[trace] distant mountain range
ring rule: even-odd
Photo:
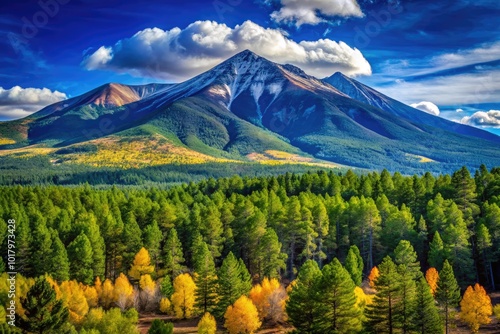
[[[142,167],[150,164],[221,162],[303,163],[324,166],[340,165],[369,169],[386,169],[412,173],[426,170],[448,172],[464,165],[475,169],[482,163],[492,166],[500,166],[499,137],[483,130],[449,121],[410,107],[339,73],[322,80],[311,76],[295,66],[275,64],[249,51],[243,51],[208,71],[180,84],[153,84],[141,86],[107,84],[80,96],[53,104],[24,119],[0,123],[0,156],[47,155],[54,165],[72,163],[102,166]]]

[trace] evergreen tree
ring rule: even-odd
[[[172,228],[168,233],[163,249],[164,255],[164,266],[167,274],[172,276],[176,276],[182,271],[183,267],[184,259],[183,254],[182,245],[177,235],[177,232],[175,228]]]
[[[292,288],[289,294],[289,299],[286,305],[286,310],[289,320],[299,333],[308,333],[306,334],[320,333],[317,329],[316,325],[319,318],[319,306],[317,302],[318,299],[317,294],[318,294],[317,287],[321,279],[322,273],[315,261],[309,260],[304,263],[300,269],[297,279],[291,284]]]
[[[414,332],[422,334],[428,334],[443,333],[443,327],[436,304],[429,286],[424,278],[422,278],[417,282],[416,289],[416,293],[415,306],[413,318],[413,328]]]
[[[156,221],[156,219],[144,229],[143,237],[144,241],[144,246],[149,252],[151,259],[152,263],[154,266],[156,271],[158,270],[160,261],[160,251],[161,253],[160,244],[163,239],[163,235]]]
[[[460,300],[460,289],[455,278],[452,267],[446,259],[443,265],[443,269],[439,273],[439,278],[437,286],[436,295],[436,299],[442,308],[445,316],[445,324],[446,334],[448,334],[449,330],[449,321],[450,323],[449,315],[452,309],[457,306]]]
[[[430,266],[435,268],[439,270],[441,269],[444,261],[445,260],[444,245],[439,232],[437,231],[436,231],[433,238],[432,242],[430,243],[430,247],[428,257],[428,262]]]
[[[122,267],[122,271],[126,271],[130,267],[135,256],[142,246],[142,232],[137,222],[134,212],[131,211],[126,214],[124,221],[124,226],[122,236],[123,244],[127,246],[124,250],[122,255],[123,259]]]
[[[400,297],[400,292],[401,278],[396,266],[390,257],[385,257],[382,262],[378,267],[380,274],[375,281],[376,294],[373,299],[373,303],[369,305],[365,308],[365,314],[367,318],[366,327],[369,333],[380,334],[391,334],[396,332],[398,327],[397,316],[397,308]]]
[[[244,274],[246,268],[242,268],[242,262],[238,261],[231,251],[223,262],[218,272],[218,281],[217,279],[219,301],[214,313],[217,317],[222,318],[228,306],[233,304],[240,296],[248,293],[251,288],[251,283],[248,272]]]
[[[325,333],[351,333],[361,330],[361,311],[357,304],[357,298],[354,291],[355,285],[349,273],[335,257],[330,264],[324,266],[318,288],[319,288],[318,300],[319,308],[318,312],[319,316],[317,324],[319,330]]]
[[[47,268],[47,272],[51,277],[60,282],[65,281],[69,279],[69,272],[70,266],[66,249],[63,244],[59,238],[58,233],[54,230],[51,231],[52,239],[52,254],[47,260],[46,264]]]
[[[40,277],[35,280],[34,285],[28,290],[26,297],[21,297],[21,306],[25,312],[25,317],[20,316],[16,317],[16,325],[23,330],[29,333],[44,333],[56,331],[64,325],[68,318],[69,312],[67,308],[63,306],[63,300],[56,300],[56,293],[48,281],[44,277]]]
[[[345,261],[345,269],[349,272],[350,276],[355,284],[355,285],[360,286],[362,282],[363,264],[363,260],[357,247],[354,245],[350,247],[350,248]]]
[[[470,173],[465,165],[464,167],[454,173],[453,174],[451,180],[452,189],[454,190],[453,195],[453,199],[455,203],[457,203],[458,207],[464,215],[466,221],[472,224],[472,220],[479,212],[479,208],[476,203],[476,185],[475,180],[471,177]]]
[[[154,319],[152,322],[150,327],[147,333],[150,334],[172,334],[174,326],[171,322],[166,323],[163,321],[159,319]]]
[[[79,282],[86,284],[91,284],[94,278],[92,266],[93,257],[92,259],[93,252],[91,244],[84,232],[79,235],[68,245],[67,250],[68,256],[70,263],[70,278],[75,279]]]
[[[29,257],[30,267],[33,269],[29,276],[34,276],[34,277],[43,275],[47,272],[47,268],[45,266],[45,262],[52,254],[52,240],[50,232],[45,224],[45,219],[40,216],[33,222],[35,225],[32,233],[33,233],[31,242],[29,243],[30,247],[30,252],[31,256]]]
[[[280,278],[280,272],[286,270],[286,264],[285,262],[287,255],[281,252],[282,246],[275,231],[271,228],[267,228],[265,233],[260,241],[258,250],[257,271],[259,278],[267,277],[272,278]]]
[[[195,295],[195,306],[201,315],[207,312],[213,312],[217,302],[217,279],[214,261],[212,254],[208,249],[208,245],[204,242],[202,242],[200,251],[198,253],[198,257],[194,262],[195,265],[194,270],[194,281],[196,286]]]
[[[407,265],[401,264],[397,267],[400,277],[400,281],[399,288],[397,292],[399,299],[397,302],[394,317],[396,321],[395,327],[399,329],[404,333],[408,333],[411,331],[413,324],[413,317],[415,310],[416,288],[415,280],[416,276],[415,272],[409,269]],[[417,277],[421,279],[422,275],[419,271]]]
[[[423,276],[420,268],[420,264],[417,259],[417,255],[412,246],[410,242],[406,240],[401,240],[398,245],[394,251],[394,261],[396,265],[404,265],[406,270],[410,272],[414,279],[419,279]]]

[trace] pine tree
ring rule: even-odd
[[[63,300],[56,300],[56,293],[47,280],[43,277],[39,277],[35,281],[34,285],[30,288],[25,298],[21,298],[21,305],[25,312],[25,317],[20,316],[16,317],[16,326],[27,332],[43,333],[49,331],[56,331],[67,321],[69,313],[67,308],[63,306]]]
[[[150,334],[173,334],[173,330],[174,326],[171,322],[166,323],[163,321],[159,319],[154,319],[152,322],[150,327],[147,333]]]
[[[449,316],[450,312],[453,308],[457,306],[460,300],[460,289],[455,278],[452,267],[446,259],[440,272],[437,286],[436,295],[436,299],[442,308],[445,316],[445,324],[446,334],[448,334],[449,330],[449,323],[450,321]]]
[[[194,261],[194,281],[196,286],[195,295],[195,306],[199,313],[203,314],[207,312],[213,312],[217,302],[217,276],[213,257],[211,252],[209,251],[208,246],[205,242],[201,242],[201,246],[196,259]]]
[[[440,270],[442,267],[445,257],[444,245],[440,235],[438,231],[436,231],[433,238],[432,242],[430,243],[430,247],[428,257],[428,261],[430,266]]]
[[[431,292],[430,286],[429,286],[424,278],[422,278],[417,282],[416,289],[416,294],[415,307],[412,321],[413,325],[413,329],[416,333],[425,334],[430,334],[443,333],[443,327],[435,301]]]
[[[400,276],[400,282],[398,291],[399,299],[396,305],[396,310],[394,318],[396,321],[396,328],[401,329],[402,333],[410,333],[413,323],[413,317],[415,309],[416,289],[416,285],[415,280],[416,276],[415,272],[411,270],[404,264],[400,264],[397,268]],[[421,278],[423,274],[419,273],[418,277]]]
[[[51,275],[55,280],[60,281],[64,281],[69,279],[69,272],[70,266],[66,249],[63,244],[59,238],[58,233],[54,230],[51,231],[52,239],[52,255],[48,258],[46,263],[47,269],[47,273]]]
[[[352,279],[356,286],[360,286],[362,282],[363,264],[363,260],[357,247],[354,245],[350,247],[350,248],[345,261],[345,268],[349,273]]]
[[[232,304],[241,296],[248,293],[251,288],[251,281],[247,270],[242,261],[238,261],[231,251],[223,262],[218,272],[218,280],[217,280],[219,300],[214,314],[218,317],[222,317],[228,306]]]
[[[306,261],[301,267],[297,279],[291,284],[292,288],[289,294],[289,299],[286,305],[286,311],[288,315],[290,323],[301,333],[309,333],[307,334],[317,333],[315,326],[319,318],[319,306],[317,302],[317,286],[321,279],[322,273],[315,261],[310,260]]]
[[[422,275],[420,267],[420,264],[417,259],[417,255],[413,247],[409,241],[405,240],[401,240],[398,245],[394,251],[394,261],[396,265],[404,265],[406,270],[410,272],[413,276],[413,279],[419,279]]]
[[[68,256],[70,263],[70,278],[76,280],[85,284],[91,284],[94,278],[93,269],[92,270],[93,253],[90,241],[88,239],[84,232],[82,232],[68,245],[67,250]]]
[[[354,290],[355,286],[348,271],[347,271],[335,257],[332,262],[324,266],[318,288],[320,292],[318,296],[319,310],[319,316],[317,324],[318,328],[324,333],[350,333],[361,330],[361,311],[358,307],[357,300]]]
[[[176,229],[172,228],[168,233],[163,249],[164,255],[164,266],[167,274],[173,277],[177,275],[182,271],[183,267],[182,263],[185,261],[183,255],[182,245],[178,237]]]
[[[267,228],[265,233],[260,241],[258,251],[257,274],[258,272],[259,277],[280,278],[280,272],[286,270],[286,264],[285,262],[287,255],[281,252],[282,246],[275,231],[271,228]]]
[[[467,323],[472,333],[478,333],[480,326],[491,322],[492,308],[491,300],[482,286],[476,283],[474,287],[470,286],[466,289],[462,300],[460,304],[461,309],[459,315],[461,320]]]
[[[45,260],[49,258],[52,254],[52,240],[50,232],[46,226],[45,219],[37,214],[37,219],[32,223],[36,224],[32,231],[32,239],[29,244],[31,257],[30,255],[29,260],[30,266],[32,269],[31,276],[37,277],[46,273]]]
[[[159,266],[161,249],[160,248],[161,241],[163,240],[163,234],[160,229],[156,221],[156,219],[144,229],[143,237],[144,241],[144,246],[149,252],[153,266],[157,272]]]
[[[373,300],[373,303],[367,306],[365,310],[365,314],[367,318],[366,327],[369,333],[379,334],[383,334],[387,333],[391,334],[396,332],[398,327],[396,316],[397,308],[400,297],[400,292],[401,278],[396,266],[390,257],[385,257],[380,265],[378,266],[380,273],[379,277],[375,281],[375,288],[377,292]]]

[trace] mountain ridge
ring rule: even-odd
[[[437,171],[453,170],[464,164],[472,168],[484,163],[500,165],[500,156],[495,152],[500,137],[463,125],[454,128],[450,122],[407,106],[353,79],[337,74],[323,80],[308,75],[298,67],[274,63],[247,50],[232,57],[209,70],[184,82],[176,84],[124,85],[111,83],[99,87],[87,93],[47,107],[25,119],[0,124],[0,143],[10,143],[0,146],[0,151],[7,155],[9,149],[39,145],[57,148],[84,145],[92,140],[112,136],[115,149],[123,150],[124,158],[132,145],[118,144],[151,137],[152,142],[158,142],[158,134],[170,143],[162,148],[180,147],[211,157],[246,163],[267,157],[293,156],[295,160],[311,159],[315,161],[360,168],[400,170],[415,172],[430,169]],[[104,147],[102,142],[96,151],[82,152],[90,159]],[[22,125],[23,133],[17,130]]]

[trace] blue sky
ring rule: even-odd
[[[500,30],[498,26],[500,4],[498,0],[272,0],[139,1],[115,0],[42,0],[34,1],[1,2],[0,8],[0,120],[19,118],[59,100],[81,94],[107,82],[138,84],[153,82],[178,82],[200,73],[241,50],[249,48],[267,58],[282,63],[291,63],[320,78],[341,71],[397,99],[443,117],[481,127],[500,134],[500,71]]]

